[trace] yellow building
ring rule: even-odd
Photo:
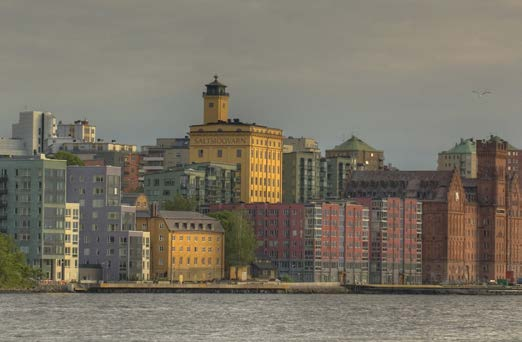
[[[62,268],[62,279],[66,281],[78,281],[79,277],[78,259],[79,237],[79,222],[80,218],[79,207],[79,203],[66,203],[65,214],[64,252],[64,260],[59,262],[58,266]]]
[[[279,203],[282,199],[282,149],[283,132],[279,129],[253,124],[244,123],[236,119],[228,119],[229,97],[225,85],[219,82],[216,75],[215,80],[206,85],[207,91],[203,93],[204,105],[204,123],[199,125],[191,125],[190,130],[190,145],[189,160],[194,163],[211,162],[238,164],[241,168],[241,200],[246,203],[258,202]]]
[[[153,206],[149,215],[145,215],[143,211],[137,215],[137,229],[150,232],[151,238],[151,278],[157,280],[182,281],[206,281],[224,279],[224,231],[219,221],[211,217],[194,212],[176,211],[159,211]]]

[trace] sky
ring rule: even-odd
[[[483,138],[495,133],[522,149],[522,19],[522,1],[516,0],[338,0],[220,0],[98,0],[80,1],[58,0],[1,0],[0,8],[0,136],[10,136],[12,123],[16,122],[19,112],[27,109],[50,111],[65,122],[86,118],[97,126],[97,137],[139,145],[154,144],[156,137],[183,137],[191,124],[202,123],[204,84],[210,82],[215,73],[229,88],[231,117],[283,129],[286,136],[316,138],[322,150],[332,148],[354,134],[385,153],[385,161],[401,169],[435,169],[437,152],[451,148],[461,137]],[[488,90],[492,93],[479,97],[473,90]]]

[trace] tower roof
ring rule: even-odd
[[[377,150],[359,138],[353,135],[352,136],[352,137],[346,141],[341,144],[334,147],[334,150],[338,150],[359,151],[364,151],[377,152]]]
[[[224,87],[226,88],[227,86],[218,81],[218,75],[216,75],[218,74],[214,75],[214,81],[210,83],[205,85],[205,86],[209,87],[210,86],[215,86]]]
[[[218,75],[214,75],[214,81],[210,83],[205,85],[206,87],[206,92],[203,93],[203,96],[229,96],[229,95],[226,91],[227,86],[218,81]]]
[[[444,153],[459,154],[467,154],[476,153],[476,142],[471,138],[469,139],[462,139],[461,138],[460,143],[456,143],[454,147],[451,149],[444,152]]]

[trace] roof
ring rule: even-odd
[[[216,86],[227,87],[227,86],[218,81],[218,75],[214,75],[214,81],[210,83],[205,85],[206,86]]]
[[[339,150],[360,151],[365,151],[378,152],[377,150],[359,138],[353,135],[352,136],[352,137],[346,141],[341,144],[334,147],[334,150]]]
[[[132,205],[136,205],[136,202],[137,198],[142,194],[140,193],[123,193],[121,197],[121,203],[123,204]]]
[[[192,220],[190,219],[207,220],[215,220],[215,219],[209,216],[202,214],[198,212],[188,211],[176,211],[160,210],[159,212],[160,216],[164,218],[183,219]]]
[[[422,200],[428,200],[445,201],[447,198],[447,192],[451,183],[454,171],[353,171],[348,181],[346,192],[351,197],[389,197],[416,198]]]
[[[185,211],[165,211],[161,210],[158,215],[163,218],[167,224],[169,230],[174,231],[193,231],[209,230],[205,224],[211,224],[212,228],[211,231],[215,232],[224,233],[224,230],[219,220],[209,216],[201,214],[197,212]],[[199,228],[196,230],[193,228],[184,227],[178,224],[176,227],[176,223],[180,221],[187,221],[191,223],[202,223],[203,228]]]
[[[458,154],[469,154],[476,153],[476,142],[471,138],[469,139],[461,139],[459,143],[456,143],[454,147],[451,149],[443,152],[441,153]]]

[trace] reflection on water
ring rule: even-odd
[[[276,295],[240,294],[0,294],[0,341],[342,341],[513,341],[522,340],[522,296],[422,296],[378,295]]]

